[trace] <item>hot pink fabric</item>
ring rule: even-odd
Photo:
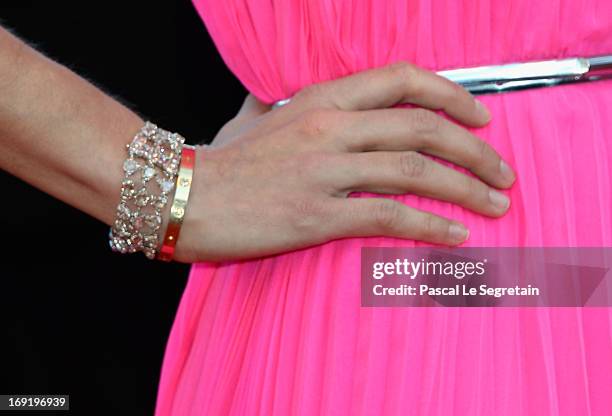
[[[220,264],[194,263],[167,346],[155,415],[612,415],[612,309],[548,308],[534,309],[360,308],[359,285],[360,246],[414,246],[412,241],[383,238],[351,238],[260,260]],[[608,0],[486,0],[472,1],[440,0],[193,0],[227,65],[253,94],[268,103],[290,96],[305,85],[403,59],[433,70],[458,67],[573,56],[612,53],[612,3]],[[471,230],[469,246],[611,246],[612,240],[612,81],[550,88],[482,97],[493,113],[491,124],[475,132],[495,147],[518,171],[518,181],[509,193],[514,204],[503,219],[491,220],[450,204],[412,196],[393,196],[399,201],[465,222]]]

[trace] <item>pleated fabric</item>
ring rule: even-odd
[[[420,246],[425,244],[390,238],[350,238],[263,259],[219,264],[194,263],[168,342],[159,388],[156,415],[612,415],[612,311],[606,308],[360,308],[360,247],[365,246]],[[404,59],[432,70],[510,62],[612,53],[612,3],[608,0],[385,0],[192,0],[226,63],[250,92],[267,103],[288,97],[306,85]],[[466,246],[612,246],[612,80],[481,97],[494,115],[490,125],[473,131],[496,148],[517,172],[518,180],[509,193],[513,205],[502,219],[485,218],[454,205],[411,195],[388,196],[417,208],[462,221],[472,231]]]

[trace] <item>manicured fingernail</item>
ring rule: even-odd
[[[510,202],[509,198],[505,195],[492,189],[489,192],[489,198],[491,203],[500,211],[505,212],[509,206]]]
[[[500,160],[499,168],[501,173],[504,178],[505,179],[511,183],[513,183],[514,182],[516,177],[513,171],[507,163],[502,160]]]
[[[478,110],[483,116],[486,120],[488,122],[491,118],[491,113],[481,101],[477,99],[475,99],[476,106]]]
[[[457,243],[460,243],[468,239],[469,234],[469,230],[459,223],[452,223],[449,228],[449,234],[451,239]]]

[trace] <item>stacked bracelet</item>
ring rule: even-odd
[[[165,236],[163,242],[163,244],[158,254],[157,259],[164,261],[170,261],[174,255],[175,247],[178,239],[186,208],[190,191],[192,181],[195,158],[195,148],[184,144],[183,148],[174,197],[170,211],[170,215]]]
[[[168,201],[168,195],[175,188],[182,156],[184,149],[193,152],[193,147],[184,145],[184,138],[176,133],[171,133],[147,121],[127,146],[128,156],[123,165],[125,174],[122,183],[120,201],[118,205],[115,220],[109,232],[109,243],[112,250],[123,253],[132,253],[141,251],[150,259],[156,258],[160,241],[159,235],[162,222],[162,213]],[[172,227],[171,251],[166,249],[161,259],[170,261],[178,235],[176,217]],[[189,187],[185,195],[185,183],[181,182],[181,190],[178,194],[183,215],[189,192]],[[189,172],[193,169],[193,154],[190,152],[190,164]],[[189,184],[191,183],[191,174],[189,173]],[[182,213],[178,225],[182,220]]]

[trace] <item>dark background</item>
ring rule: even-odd
[[[0,209],[0,331],[0,394],[70,394],[71,410],[60,414],[97,415],[153,415],[164,348],[189,269],[188,265],[175,263],[169,264],[147,260],[142,254],[122,255],[111,252],[107,244],[108,226],[0,171],[1,200]],[[67,66],[161,127],[183,134],[190,143],[209,142],[218,130],[238,109],[246,92],[222,61],[190,0],[130,1],[8,1],[0,2],[0,23],[47,55]]]

